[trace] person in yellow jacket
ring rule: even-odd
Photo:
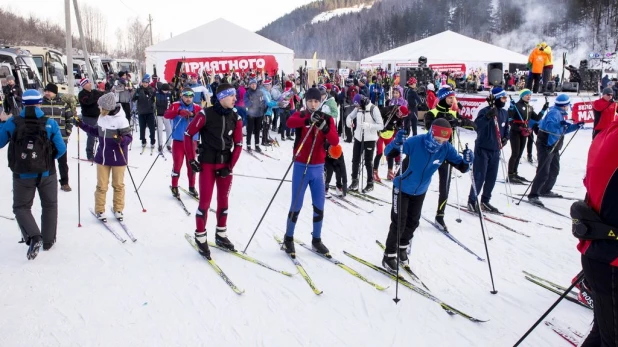
[[[548,84],[552,79],[553,61],[552,48],[544,42],[540,46],[540,50],[546,58],[544,64],[542,75],[543,84],[542,87],[542,91],[546,93]]]
[[[539,44],[531,53],[529,57],[528,64],[530,67],[529,75],[530,73],[532,78],[528,78],[526,86],[527,89],[532,89],[533,93],[537,93],[539,89],[540,80],[547,57],[543,52],[541,45]]]

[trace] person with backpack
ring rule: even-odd
[[[382,117],[379,108],[372,104],[368,98],[361,94],[357,94],[353,101],[355,108],[349,115],[346,120],[347,127],[354,129],[354,140],[352,164],[352,175],[351,173],[352,182],[348,188],[348,190],[358,191],[359,187],[358,175],[361,162],[361,155],[363,155],[367,174],[367,184],[361,192],[366,193],[372,191],[374,187],[373,180],[373,158],[375,145],[378,138],[378,132],[384,128]],[[354,128],[352,120],[357,120],[357,126]]]
[[[42,96],[37,90],[26,90],[22,96],[22,103],[24,107],[18,116],[11,117],[0,127],[0,149],[9,144],[8,155],[8,162],[13,175],[13,210],[24,241],[28,246],[27,259],[35,259],[41,246],[45,250],[49,250],[54,244],[56,240],[58,209],[58,183],[56,179],[55,161],[66,153],[66,146],[63,140],[58,124],[52,119],[46,117],[40,107],[43,103]],[[42,212],[40,229],[36,222],[31,211],[35,194],[37,191],[41,201]]]
[[[95,201],[94,212],[96,217],[103,222],[108,222],[105,213],[106,195],[108,190],[110,174],[112,178],[111,184],[113,189],[113,207],[114,217],[120,221],[124,219],[123,211],[125,206],[125,191],[124,178],[125,170],[128,164],[128,146],[132,140],[132,132],[128,121],[121,111],[122,107],[116,103],[114,93],[110,92],[100,97],[98,103],[101,113],[96,127],[83,122],[80,118],[75,118],[76,125],[92,136],[98,136],[98,145],[94,160],[97,165],[97,183],[95,193]]]
[[[73,114],[69,105],[58,96],[58,86],[50,82],[45,88],[43,102],[40,108],[44,113],[45,116],[56,121],[61,132],[64,143],[67,144],[73,127],[71,120],[73,118]],[[65,151],[65,154],[58,159],[58,163],[60,176],[60,189],[66,192],[70,192],[71,188],[69,185],[67,154]]]

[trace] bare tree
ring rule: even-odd
[[[106,51],[106,30],[107,22],[105,17],[99,9],[85,4],[80,4],[80,9],[84,34],[86,37],[86,43],[89,51],[101,53]]]

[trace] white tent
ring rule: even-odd
[[[397,71],[403,67],[418,67],[418,58],[422,56],[426,57],[431,68],[435,70],[467,71],[481,67],[485,68],[485,64],[494,62],[503,63],[504,69],[508,69],[508,63],[526,64],[528,57],[524,55],[490,44],[453,32],[449,30],[361,60],[361,68],[374,68],[381,67],[390,71]]]
[[[194,72],[199,73],[204,70],[216,73],[226,73],[234,69],[234,71],[263,70],[271,75],[275,71],[293,72],[294,51],[290,49],[230,22],[224,19],[220,18],[196,28],[146,48],[146,56],[147,72],[153,74],[152,66],[156,66],[158,75],[166,81],[170,81],[173,75],[178,61],[184,60],[184,72]]]

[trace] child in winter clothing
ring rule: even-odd
[[[374,159],[373,168],[373,179],[377,182],[381,182],[381,178],[379,176],[379,170],[378,170],[385,146],[391,143],[398,131],[406,131],[403,128],[404,119],[408,116],[408,110],[406,106],[392,106],[385,109],[385,114],[383,115],[384,129],[378,132],[378,139],[376,145],[376,156]],[[387,160],[388,168],[387,179],[391,181],[394,177],[393,167],[394,159],[388,156]],[[400,158],[398,155],[395,159],[399,165]],[[397,98],[390,101],[393,102],[398,102]],[[408,104],[403,98],[399,98],[405,103]]]
[[[114,216],[122,221],[125,202],[124,175],[125,169],[128,164],[128,146],[132,139],[132,132],[128,121],[122,111],[120,106],[116,104],[114,93],[107,93],[99,98],[98,104],[102,110],[96,126],[92,126],[85,123],[79,118],[75,118],[76,124],[90,135],[99,137],[98,145],[94,160],[97,165],[97,184],[95,194],[95,213],[97,218],[106,222],[105,212],[106,194],[108,189],[110,172],[112,176],[113,198],[113,206]]]

